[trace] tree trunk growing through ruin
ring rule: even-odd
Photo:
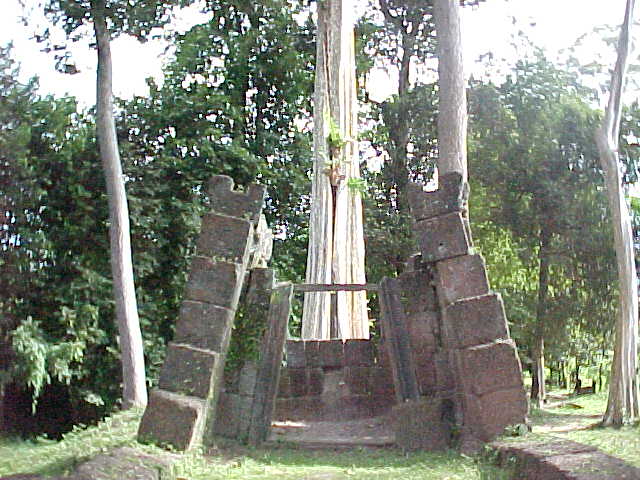
[[[607,408],[603,418],[603,425],[620,425],[626,421],[633,421],[638,418],[638,392],[636,372],[638,332],[638,295],[632,230],[630,216],[622,185],[621,171],[622,167],[618,157],[618,144],[621,110],[621,99],[631,41],[630,32],[635,0],[627,0],[625,16],[619,39],[617,60],[611,81],[610,96],[601,128],[597,131],[596,136],[601,165],[604,171],[606,192],[612,217],[620,294],[619,309],[615,332],[615,342]]]
[[[467,153],[466,149],[467,127],[467,108],[460,25],[459,5],[457,1],[447,0],[434,0],[434,18],[436,29],[438,64],[439,111],[437,124],[438,138],[438,160],[437,164],[439,175],[454,172],[460,172],[466,182],[467,177]]]
[[[341,0],[326,0],[318,4],[317,48],[314,105],[314,168],[312,188],[309,242],[306,278],[307,283],[365,283],[362,204],[357,182],[360,177],[357,141],[357,115],[353,19],[353,3]],[[304,339],[353,338],[369,338],[366,292],[353,292],[324,293],[305,293],[301,335]]]
[[[112,66],[110,46],[110,37],[105,18],[105,0],[94,0],[91,4],[91,11],[96,39],[98,56],[97,77],[96,127],[100,156],[106,180],[109,208],[109,226],[111,253],[111,263],[118,329],[120,341],[123,381],[123,408],[142,407],[147,404],[147,396],[142,337],[140,329],[133,276],[129,226],[129,215],[124,182],[118,148],[113,112],[112,89]]]

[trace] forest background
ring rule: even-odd
[[[311,124],[315,28],[306,2],[271,0],[260,2],[207,2],[208,21],[167,37],[176,51],[165,67],[163,84],[148,80],[148,94],[117,102],[117,128],[129,202],[137,293],[149,383],[154,384],[176,319],[200,217],[209,202],[201,186],[213,174],[231,175],[240,186],[256,180],[268,186],[267,217],[276,234],[273,264],[282,280],[303,281],[306,258],[311,159]],[[610,365],[617,290],[613,245],[594,133],[601,120],[598,107],[608,64],[578,60],[580,45],[554,63],[515,28],[512,42],[520,48],[520,59],[510,66],[489,55],[480,60],[486,75],[469,80],[469,174],[471,185],[470,215],[477,247],[486,258],[493,288],[503,294],[512,332],[526,370],[537,335],[544,336],[550,380],[567,387],[581,377],[605,386]],[[0,199],[2,211],[0,274],[0,406],[25,405],[20,417],[0,415],[1,429],[57,435],[74,424],[92,422],[119,406],[121,373],[110,278],[107,199],[95,139],[95,113],[68,96],[42,96],[36,79],[22,81],[13,49],[3,46],[0,56]],[[357,187],[364,194],[368,282],[398,273],[415,249],[405,194],[408,180],[428,182],[435,172],[437,89],[431,76],[435,46],[429,3],[396,1],[370,4],[357,25],[357,38],[363,180]],[[626,166],[625,183],[637,182],[638,104],[632,102],[625,111],[621,133],[621,153]],[[379,102],[366,89],[370,71],[383,64],[398,70],[396,93]],[[252,348],[251,326],[247,327],[246,345],[236,345],[230,360]],[[595,33],[606,45],[616,34],[605,29]],[[60,68],[69,70],[74,65],[61,56]],[[372,297],[370,319],[379,316]]]

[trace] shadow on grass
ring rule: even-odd
[[[259,448],[255,449],[238,446],[225,448],[220,451],[210,452],[212,457],[224,456],[230,461],[246,458],[250,458],[257,462],[264,462],[271,464],[320,467],[325,466],[339,468],[371,468],[408,467],[426,463],[437,465],[445,465],[453,461],[460,461],[461,455],[455,451],[435,452],[419,452],[403,453],[400,449],[390,448],[363,448],[341,449],[311,449],[298,446],[292,443],[285,442],[269,448]]]

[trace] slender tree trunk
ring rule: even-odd
[[[326,0],[318,5],[318,23],[314,113],[314,164],[309,241],[306,279],[307,283],[365,283],[362,204],[359,190],[349,187],[350,179],[360,178],[357,142],[357,115],[353,21],[353,4],[340,0]],[[306,339],[328,339],[331,335],[331,304],[334,303],[334,316],[337,320],[337,338],[369,338],[366,292],[338,292],[333,303],[329,293],[306,293],[302,324],[302,336]],[[330,131],[339,132],[339,141],[329,142]]]
[[[597,386],[597,390],[594,390],[594,394],[595,393],[602,391],[602,383],[603,377],[602,366],[602,362],[599,362],[598,369],[598,375]]]
[[[622,167],[618,157],[618,144],[621,110],[621,99],[631,41],[630,31],[635,1],[627,0],[625,16],[618,44],[618,58],[612,75],[610,96],[602,126],[596,134],[596,139],[600,155],[600,161],[604,171],[606,192],[612,217],[620,294],[619,310],[616,324],[614,354],[609,386],[608,404],[603,419],[604,425],[620,425],[626,421],[632,421],[638,418],[638,391],[636,371],[637,363],[638,321],[638,301],[636,269],[630,216],[622,185],[621,171]]]
[[[438,84],[439,92],[439,111],[437,128],[438,132],[438,148],[439,152],[438,169],[440,175],[452,172],[460,172],[466,181],[467,175],[467,155],[466,148],[467,126],[467,108],[460,25],[459,6],[458,1],[444,0],[434,0],[434,17],[437,35],[438,69],[439,80]]]
[[[415,51],[416,36],[418,32],[414,22],[408,21],[401,16],[393,15],[388,0],[380,0],[380,7],[387,23],[394,26],[401,37],[401,45],[396,53],[400,56],[399,68],[398,95],[396,101],[386,101],[383,105],[383,109],[390,109],[389,118],[391,127],[389,132],[390,142],[388,149],[390,160],[384,167],[383,173],[386,189],[386,193],[391,212],[395,211],[408,213],[409,207],[406,190],[409,180],[408,158],[409,128],[411,121],[407,107],[409,101],[411,61]]]
[[[0,434],[4,433],[6,429],[5,426],[5,394],[6,386],[5,382],[0,382]]]
[[[106,25],[104,0],[93,0],[91,10],[98,51],[97,84],[96,126],[100,155],[106,181],[109,206],[111,263],[118,329],[122,360],[123,386],[123,408],[142,407],[147,404],[147,396],[142,338],[140,329],[133,276],[129,227],[129,216],[124,181],[119,154],[113,112],[112,89],[112,67],[110,45],[110,36]]]
[[[396,200],[396,207],[399,212],[409,213],[409,205],[406,191],[409,180],[409,169],[407,168],[409,139],[409,127],[411,120],[405,107],[409,100],[408,97],[410,86],[409,78],[410,78],[411,57],[414,49],[415,38],[407,34],[403,33],[402,42],[403,48],[399,74],[398,103],[400,108],[397,113],[398,119],[395,130],[389,133],[394,143],[394,151],[391,152],[393,181],[392,182],[395,188]]]
[[[532,404],[539,408],[541,407],[545,397],[545,382],[544,359],[544,340],[543,336],[539,334],[536,327],[536,331],[532,350],[533,354],[532,379],[531,391],[530,396]]]
[[[534,365],[532,380],[531,401],[539,408],[545,399],[545,394],[544,345],[544,336],[547,306],[550,258],[549,257],[549,251],[551,236],[549,232],[543,227],[540,234],[539,253],[539,270],[538,297],[536,317],[536,323],[532,348]]]

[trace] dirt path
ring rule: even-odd
[[[333,446],[338,447],[363,446],[380,447],[394,445],[394,435],[391,427],[391,423],[387,417],[376,417],[358,420],[335,422],[310,422],[300,421],[274,422],[269,441],[274,442],[290,442],[309,447],[320,447]],[[601,415],[581,413],[582,407],[572,402],[572,398],[567,396],[553,396],[550,401],[542,410],[544,414],[540,416],[533,416],[532,423],[533,433],[548,433],[561,436],[569,432],[590,429],[601,421]],[[574,412],[566,411],[573,408]]]

